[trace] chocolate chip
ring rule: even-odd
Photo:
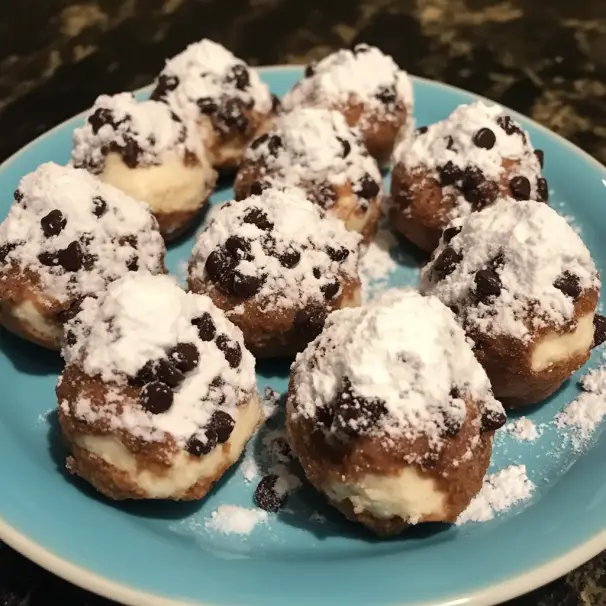
[[[438,171],[440,183],[441,187],[452,185],[459,181],[463,178],[463,171],[458,167],[451,161],[447,161],[443,166],[438,167]]]
[[[254,493],[253,498],[254,503],[260,508],[266,511],[276,513],[283,507],[286,502],[286,494],[280,495],[276,491],[275,487],[278,480],[278,476],[274,474],[270,474],[263,477],[259,483]]]
[[[548,184],[545,178],[541,177],[537,179],[537,196],[539,201],[547,202],[549,198]]]
[[[455,149],[454,141],[453,137],[449,135],[449,136],[446,137],[446,149],[453,151],[457,151]]]
[[[237,98],[233,98],[226,101],[217,113],[218,126],[224,131],[223,125],[229,131],[233,129],[241,133],[245,133],[250,122],[245,114],[246,107],[244,102]]]
[[[379,184],[368,174],[364,174],[358,183],[355,189],[357,195],[362,197],[366,199],[370,199],[375,198],[378,194],[380,190]]]
[[[331,299],[335,297],[339,291],[340,287],[340,282],[336,278],[325,284],[320,287],[321,292],[323,293],[326,299]]]
[[[509,183],[509,188],[512,195],[514,199],[519,200],[527,200],[530,198],[531,188],[530,182],[527,177],[520,176],[516,176],[511,179]]]
[[[498,117],[496,121],[499,126],[509,135],[518,134],[523,135],[523,131],[521,129],[518,125],[514,123],[510,116],[506,115]]]
[[[178,78],[174,76],[160,75],[158,81],[154,90],[150,96],[150,100],[159,100],[165,97],[166,93],[170,92],[178,87],[179,82]]]
[[[283,145],[281,137],[277,135],[271,135],[268,140],[267,145],[269,153],[276,157],[278,151]]]
[[[441,433],[444,437],[448,437],[453,438],[459,433],[462,428],[463,423],[458,419],[456,419],[451,416],[445,413],[442,418],[442,425],[443,425]]]
[[[126,264],[127,270],[135,272],[139,270],[139,259],[138,255],[135,254],[129,258]]]
[[[505,263],[505,259],[503,254],[499,253],[496,257],[494,257],[490,263],[490,267],[495,271],[503,267]]]
[[[167,359],[159,359],[153,363],[153,369],[154,375],[158,380],[167,385],[174,388],[178,387],[182,383],[185,378],[183,374],[172,362]]]
[[[465,196],[472,194],[480,186],[484,183],[486,179],[482,171],[476,167],[468,167],[463,171],[461,188]]]
[[[192,320],[192,324],[197,328],[199,337],[203,341],[207,342],[213,340],[216,334],[216,327],[214,322],[210,313],[204,312],[201,316]]]
[[[193,370],[197,367],[200,358],[198,349],[194,343],[180,343],[168,351],[168,357],[171,362],[180,372],[185,373],[191,372]]]
[[[573,274],[568,271],[564,271],[562,275],[555,280],[554,287],[556,288],[571,298],[576,301],[582,293],[582,289],[579,277]]]
[[[8,243],[1,246],[0,247],[0,262],[5,262],[6,258],[11,252],[17,248],[17,244],[15,243]]]
[[[327,315],[327,310],[323,307],[319,305],[311,305],[311,306],[298,310],[295,314],[293,322],[293,328],[307,341],[311,341],[321,333],[323,329]]]
[[[187,452],[192,455],[198,457],[208,454],[214,449],[217,443],[217,436],[211,429],[206,432],[206,439],[204,442],[193,435],[187,442],[186,447]]]
[[[96,217],[100,218],[106,213],[108,208],[105,200],[101,196],[97,196],[93,198],[93,207],[94,205],[93,213]]]
[[[218,111],[218,105],[216,101],[209,97],[204,97],[197,100],[196,104],[200,112],[205,115],[211,115]]]
[[[234,82],[235,86],[240,90],[244,90],[248,88],[250,84],[250,77],[248,69],[244,65],[238,64],[231,69],[231,73],[228,79],[230,82]]]
[[[130,168],[137,168],[139,164],[139,158],[142,153],[142,150],[136,140],[131,137],[125,137],[125,142],[120,151],[121,156],[125,164]]]
[[[338,395],[333,404],[335,412],[333,423],[336,429],[350,435],[362,435],[372,428],[381,417],[387,413],[384,403],[380,400],[357,397],[352,393],[350,381],[345,377],[343,391]]]
[[[335,248],[330,246],[326,247],[326,252],[330,259],[333,261],[341,263],[347,259],[350,253],[348,249],[344,247]]]
[[[321,406],[316,408],[315,416],[316,422],[327,429],[331,429],[334,419],[335,413],[332,407],[328,406]]]
[[[205,264],[205,269],[211,279],[216,282],[222,279],[234,269],[238,262],[232,255],[221,249],[215,249],[208,257]]]
[[[477,301],[487,304],[495,297],[499,296],[501,292],[501,281],[496,272],[490,269],[482,269],[477,272],[474,278],[475,286],[474,296]]]
[[[432,272],[433,278],[438,281],[443,279],[454,271],[456,267],[462,260],[462,256],[449,246],[444,249],[435,260],[433,263]]]
[[[416,129],[416,134],[417,136],[425,134],[428,130],[428,126],[421,126]]]
[[[383,103],[387,105],[395,103],[397,99],[397,94],[394,86],[380,86],[375,96],[379,100]]]
[[[139,399],[141,404],[145,409],[153,414],[160,414],[169,410],[173,403],[174,396],[172,391],[166,384],[158,382],[153,382],[145,385],[141,391]]]
[[[273,229],[274,225],[268,218],[267,214],[262,210],[258,208],[253,208],[248,210],[243,219],[244,223],[252,224],[256,226],[262,230],[269,230]]]
[[[86,297],[80,297],[73,301],[69,308],[63,310],[56,314],[56,318],[62,325],[69,321],[76,317],[81,310],[83,302]]]
[[[321,275],[321,271],[318,267],[314,267],[312,270],[312,272],[313,274],[316,279],[320,279],[322,274]]]
[[[227,252],[237,260],[252,260],[251,253],[250,255],[251,246],[249,241],[239,236],[231,236],[225,241],[224,247]]]
[[[98,108],[93,114],[88,117],[88,121],[92,128],[93,134],[97,134],[98,132],[103,126],[108,124],[115,128],[116,124],[115,124],[111,110],[104,108]]]
[[[489,180],[484,180],[475,187],[470,187],[464,191],[464,196],[466,199],[472,206],[473,210],[479,211],[495,202],[499,194],[499,186],[495,181]]]
[[[454,227],[450,227],[444,230],[442,234],[442,238],[443,242],[447,244],[457,235],[461,232],[462,228],[463,227],[458,226]]]
[[[68,346],[72,347],[77,343],[77,339],[76,334],[71,330],[69,330],[65,332],[65,341]]]
[[[57,253],[51,252],[42,252],[37,257],[40,263],[45,266],[50,267],[56,266],[59,264],[58,257]]]
[[[491,129],[487,128],[480,128],[474,135],[472,140],[475,146],[485,149],[489,150],[493,148],[496,142],[496,137],[494,133]]]
[[[24,195],[21,190],[17,189],[14,192],[13,197],[14,195],[14,200],[19,203],[23,201],[24,197]]]
[[[342,149],[342,153],[341,154],[343,158],[345,158],[350,154],[351,150],[351,144],[347,140],[340,137],[336,137],[341,145]]]
[[[328,183],[320,183],[312,190],[308,192],[308,197],[312,202],[325,209],[330,207],[337,201],[337,193]]]
[[[541,168],[545,167],[544,166],[544,151],[540,149],[535,149],[534,153],[539,163]]]
[[[304,75],[307,79],[315,74],[315,69],[316,65],[315,62],[309,64],[305,67],[304,74]]]
[[[301,255],[299,251],[291,248],[289,248],[278,256],[278,258],[282,266],[288,269],[291,269],[297,266],[300,261]]]
[[[242,356],[242,350],[238,342],[231,340],[226,334],[220,334],[216,339],[216,344],[220,351],[222,351],[231,368],[237,368],[241,362]]]
[[[497,411],[489,409],[485,409],[482,413],[481,422],[481,433],[493,432],[505,425],[507,419],[505,413],[501,411]]]
[[[63,213],[59,210],[56,209],[51,211],[40,220],[42,230],[45,236],[48,238],[59,235],[66,225],[67,221]]]
[[[277,113],[281,108],[282,104],[280,99],[277,95],[273,94],[271,95],[272,105],[272,111],[273,113]]]
[[[127,245],[131,247],[136,249],[138,245],[138,240],[137,236],[133,235],[128,235],[130,236],[124,236],[119,239],[119,243],[122,247]]]
[[[594,326],[594,336],[592,346],[593,348],[597,347],[606,341],[606,317],[599,314],[595,314],[593,322]]]
[[[217,443],[222,444],[228,441],[235,426],[235,421],[232,416],[225,412],[217,409],[212,415],[207,427],[213,431],[217,437]]]
[[[265,181],[261,180],[256,180],[251,183],[249,190],[251,195],[261,195],[263,191],[271,187],[271,185]]]
[[[251,146],[252,149],[256,149],[259,147],[268,140],[269,136],[267,133],[263,134],[252,141]]]
[[[79,242],[75,241],[71,243],[64,249],[57,251],[57,261],[66,271],[73,272],[79,271],[82,267],[83,263],[83,252]]]
[[[235,295],[242,298],[250,298],[259,292],[265,281],[265,276],[252,275],[244,274],[236,270],[233,275],[230,291]]]

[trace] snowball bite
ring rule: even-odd
[[[83,127],[75,129],[71,162],[77,168],[83,168],[135,198],[149,204],[157,219],[162,233],[166,240],[174,239],[184,232],[209,198],[216,181],[216,173],[210,163],[206,149],[194,132],[165,104],[152,100],[138,102],[130,92],[111,96],[103,95],[97,98]]]
[[[413,92],[409,77],[394,61],[392,57],[381,52],[378,48],[365,44],[358,44],[352,50],[346,49],[339,50],[318,61],[307,66],[303,77],[283,99],[283,107],[287,112],[297,107],[315,107],[339,110],[350,126],[356,126],[361,130],[364,142],[370,153],[381,166],[388,165],[399,131],[413,129],[412,109],[413,105]]]
[[[235,198],[240,200],[271,186],[296,186],[305,189],[312,201],[332,215],[341,219],[349,230],[361,233],[366,243],[370,241],[376,231],[381,212],[380,205],[382,191],[381,175],[377,165],[365,149],[357,129],[349,127],[340,112],[323,109],[300,108],[279,116],[268,131],[253,141],[246,153],[234,184]]]
[[[78,310],[82,298],[103,292],[109,283],[131,272],[144,271],[155,273],[165,273],[164,263],[165,247],[156,221],[147,205],[131,198],[117,189],[98,180],[86,171],[47,163],[23,178],[14,194],[14,201],[6,219],[0,226],[0,322],[9,330],[26,339],[52,349],[60,349],[64,323]]]
[[[244,347],[241,333],[207,297],[184,292],[171,277],[138,274],[126,277],[110,285],[105,296],[84,301],[81,312],[67,323],[68,338],[63,353],[67,365],[57,385],[60,425],[70,451],[66,467],[111,499],[150,499],[195,500],[205,496],[217,479],[237,460],[262,418],[262,411],[255,385],[254,358]]]
[[[590,254],[581,239],[563,218],[545,204],[502,198],[491,206],[456,223],[445,231],[432,259],[422,271],[421,290],[427,294],[434,295],[454,311],[468,335],[475,343],[475,354],[490,378],[495,395],[507,407],[514,408],[538,403],[552,394],[588,359],[594,337],[594,317],[600,289],[599,276]]]
[[[360,235],[347,231],[339,220],[329,215],[308,200],[304,191],[297,188],[275,189],[271,188],[240,202],[228,203],[221,208],[198,238],[189,267],[189,287],[194,292],[207,294],[243,332],[246,344],[257,357],[292,357],[318,335],[328,314],[335,309],[359,305],[361,288],[358,270]]]
[[[416,290],[389,290],[365,307],[334,312],[328,318],[323,332],[298,357],[293,366],[287,399],[287,429],[293,451],[298,458],[309,481],[344,515],[382,535],[398,533],[408,525],[426,522],[454,522],[479,491],[489,463],[494,432],[506,422],[503,408],[493,397],[488,379],[452,313],[434,297],[422,297]]]
[[[230,172],[236,169],[240,163],[245,149],[262,125],[272,114],[277,101],[255,71],[221,45],[206,39],[189,46],[182,52],[168,61],[159,76],[150,98],[166,102],[174,112],[186,122],[193,122],[197,127],[199,137],[209,151],[214,167],[223,172]]]
[[[435,249],[442,231],[452,220],[464,217],[493,203],[498,197],[509,196],[518,200],[534,200],[546,202],[548,198],[547,180],[542,176],[543,152],[532,148],[528,134],[498,106],[479,102],[460,106],[444,121],[418,129],[410,137],[404,137],[395,149],[391,189],[390,219],[393,227],[421,249],[430,252]]]

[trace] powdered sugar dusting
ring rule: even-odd
[[[250,534],[258,524],[267,522],[268,515],[265,511],[255,508],[246,508],[234,505],[223,504],[213,511],[210,518],[206,522],[206,527],[211,530],[227,535],[231,534],[246,535]]]
[[[527,417],[521,417],[508,423],[504,429],[507,433],[511,434],[517,441],[532,442],[537,440],[539,436],[539,432],[537,426]]]
[[[393,234],[386,226],[382,226],[379,230],[374,240],[369,244],[360,261],[360,276],[362,284],[362,295],[364,303],[370,301],[376,296],[387,288],[389,279],[392,273],[396,270],[397,266],[390,253],[390,250],[397,245],[397,241]]]

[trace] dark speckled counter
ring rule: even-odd
[[[341,47],[362,41],[378,45],[410,72],[472,90],[527,114],[606,163],[606,0],[592,0],[278,0],[95,0],[77,3],[64,0],[22,0],[4,3],[0,11],[0,161],[35,137],[70,116],[87,108],[98,94],[134,89],[151,82],[166,58],[199,38],[210,37],[224,44],[252,64],[303,63]],[[58,580],[0,544],[0,606],[101,606],[109,603]],[[586,565],[546,587],[511,602],[508,606],[606,606],[606,552]]]

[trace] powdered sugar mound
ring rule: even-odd
[[[190,270],[190,279],[207,280],[206,261],[213,252],[222,250],[237,238],[251,249],[241,256],[232,271],[263,280],[255,295],[247,300],[255,300],[264,310],[301,308],[313,301],[326,305],[323,289],[336,280],[357,280],[359,234],[347,231],[338,219],[328,216],[308,200],[301,189],[267,189],[259,196],[252,196],[245,201],[225,205],[199,236],[194,248]],[[294,255],[295,262],[284,262],[285,255]],[[341,251],[337,258],[330,250]]]
[[[529,499],[534,491],[535,486],[529,479],[524,465],[510,466],[500,471],[487,476],[484,480],[482,489],[474,498],[469,506],[457,519],[456,524],[460,525],[469,522],[485,522],[493,519],[496,514],[508,510],[513,506]]]
[[[447,243],[442,242],[434,254],[433,260],[421,271],[421,291],[435,295],[449,307],[458,307],[467,326],[489,334],[506,334],[519,339],[529,339],[533,329],[547,324],[558,328],[574,317],[574,300],[554,285],[567,274],[574,276],[581,289],[599,289],[600,284],[596,268],[589,252],[581,239],[561,216],[545,204],[501,198],[492,206],[469,216],[465,222],[457,221],[454,225],[462,230]],[[474,301],[477,272],[491,268],[496,273],[501,284],[500,294],[492,297],[488,304]],[[435,269],[453,250],[456,258],[451,273],[443,277]]]
[[[504,429],[507,433],[511,434],[517,441],[534,442],[540,436],[539,431],[536,425],[527,417],[521,417],[508,423]]]
[[[76,337],[64,347],[63,354],[68,365],[76,365],[91,377],[100,376],[104,381],[123,386],[150,362],[167,360],[167,352],[179,344],[193,345],[197,350],[200,362],[187,374],[179,387],[173,390],[174,398],[171,408],[160,414],[152,414],[135,401],[107,402],[101,410],[80,399],[75,410],[76,416],[91,422],[100,417],[116,428],[123,427],[140,438],[153,441],[162,440],[167,433],[181,446],[204,427],[217,408],[237,418],[236,406],[253,396],[255,387],[254,358],[244,347],[242,334],[213,304],[208,297],[184,292],[172,277],[133,274],[112,284],[103,297],[84,301],[81,312],[65,326]],[[195,324],[203,319],[206,333],[203,341]],[[219,347],[226,342],[228,347]]]
[[[245,161],[256,163],[268,173],[269,181],[282,185],[296,186],[307,183],[326,182],[339,187],[349,182],[358,183],[365,174],[370,176],[377,184],[381,183],[380,171],[376,163],[364,148],[359,130],[348,126],[342,114],[336,111],[314,108],[297,108],[276,118],[269,136],[260,138],[249,147],[245,154]],[[282,144],[276,148],[271,135],[278,136]]]
[[[238,99],[246,106],[251,105],[255,110],[265,114],[271,110],[272,102],[269,90],[255,70],[249,70],[244,62],[223,46],[208,39],[204,39],[188,46],[184,51],[167,61],[161,73],[156,91],[162,88],[168,103],[175,112],[182,117],[195,120],[201,116],[200,102],[207,99],[222,102],[228,99]],[[248,77],[246,86],[240,86],[233,69],[246,70]]]
[[[16,200],[4,222],[0,226],[0,246],[6,264],[34,272],[44,293],[61,303],[85,294],[95,294],[104,290],[107,284],[134,269],[156,272],[163,271],[164,244],[157,228],[157,223],[147,205],[136,201],[117,189],[100,181],[84,170],[47,163],[22,179],[16,194]]]
[[[378,48],[364,44],[359,44],[353,50],[343,49],[334,52],[310,67],[311,73],[303,79],[284,97],[283,104],[288,111],[307,101],[324,102],[333,106],[363,103],[366,108],[370,108],[381,113],[385,111],[385,103],[380,100],[381,95],[391,92],[396,99],[410,109],[412,105],[413,96],[411,83],[406,73],[400,69],[391,56],[383,54]]]
[[[390,253],[390,250],[397,245],[397,241],[390,229],[383,225],[377,233],[376,237],[369,245],[361,258],[359,267],[362,286],[362,295],[364,303],[370,301],[376,296],[387,288],[389,277],[396,270],[397,266]]]
[[[382,403],[386,413],[374,419],[368,428],[352,427],[357,432],[414,438],[422,435],[427,437],[431,445],[440,446],[447,422],[462,423],[466,415],[465,397],[471,398],[492,413],[504,415],[501,405],[493,398],[489,381],[451,312],[434,297],[423,297],[412,289],[387,291],[365,307],[336,311],[329,315],[323,333],[298,357],[293,367],[293,380],[297,390],[297,414],[309,418],[315,417],[319,410],[330,406],[337,397],[355,400],[361,398],[374,403]]]
[[[75,130],[73,137],[72,162],[74,166],[85,168],[96,174],[103,170],[106,155],[111,152],[116,152],[122,155],[129,166],[146,166],[160,164],[167,153],[172,152],[184,159],[186,150],[197,153],[202,153],[200,139],[192,135],[188,128],[169,108],[166,104],[151,100],[137,101],[131,93],[122,93],[112,96],[100,95],[89,112],[85,125]]]
[[[234,505],[223,504],[213,511],[210,518],[206,522],[206,527],[211,530],[224,534],[232,534],[247,535],[251,533],[258,524],[267,522],[268,515],[265,511],[255,508],[246,508]]]

